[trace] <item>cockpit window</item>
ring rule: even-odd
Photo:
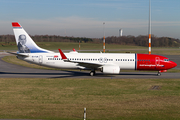
[[[164,61],[169,61],[169,59],[164,59]]]

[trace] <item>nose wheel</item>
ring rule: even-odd
[[[161,72],[159,72],[158,71],[157,76],[161,76]]]
[[[94,76],[95,75],[95,71],[91,71],[90,74],[90,76]]]

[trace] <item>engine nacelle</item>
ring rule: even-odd
[[[105,73],[106,74],[119,74],[120,72],[120,67],[118,66],[103,66],[101,70],[101,72]]]

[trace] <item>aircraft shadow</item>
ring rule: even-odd
[[[57,73],[46,73],[48,72],[42,73],[37,73],[39,72],[35,73],[31,72],[32,73],[27,73],[13,72],[0,72],[0,75],[8,75],[10,77],[15,77],[17,75],[22,75],[24,78],[24,76],[28,78],[32,78],[30,77],[35,78],[65,78],[72,77],[89,76],[89,74],[87,73],[81,72],[71,71],[67,71],[62,73],[61,72]]]
[[[158,74],[154,73],[155,74],[151,73],[121,73],[118,75],[137,75],[135,76],[144,75],[152,75],[156,76]]]
[[[46,73],[48,72],[42,73],[37,73],[39,72],[33,73],[35,72],[28,73],[12,72],[0,72],[1,75],[9,75],[9,77],[15,77],[15,75],[22,75],[24,77],[25,74],[25,77],[29,78],[33,77],[31,78],[69,78],[74,77],[76,78],[81,77],[85,77],[89,78],[90,77],[89,72],[75,71],[65,71],[61,72],[61,71],[58,73]],[[102,77],[100,78],[105,77],[103,78],[114,77],[112,78],[119,76],[158,76],[154,73],[155,74],[151,73],[127,73],[129,72],[125,73],[121,73],[118,75],[110,75],[109,73],[109,75],[98,72],[94,77]]]

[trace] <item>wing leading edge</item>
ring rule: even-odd
[[[69,60],[61,50],[62,49],[58,49],[61,56],[64,62],[67,62],[78,63],[78,65],[84,67],[94,69],[96,69],[102,66],[104,66],[104,64],[93,63],[87,62],[73,61]]]

